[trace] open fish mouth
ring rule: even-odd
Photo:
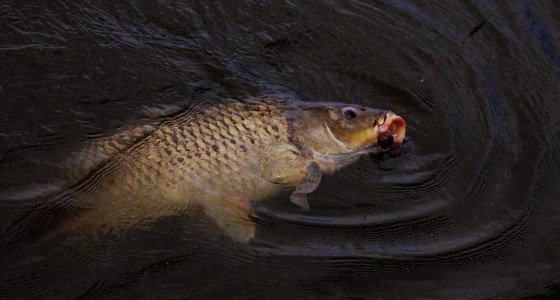
[[[392,148],[396,148],[401,146],[404,140],[406,132],[406,123],[402,117],[398,116],[391,112],[387,112],[379,118],[374,122],[374,135],[376,138],[375,145],[376,145],[385,150]]]
[[[386,112],[378,118],[372,123],[374,127],[374,141],[371,146],[355,151],[347,153],[335,154],[330,154],[330,156],[337,165],[347,165],[360,159],[363,155],[370,154],[375,154],[388,151],[388,150],[401,147],[404,141],[406,132],[406,123],[403,118],[391,112]]]

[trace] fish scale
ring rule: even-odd
[[[201,110],[195,114],[186,112],[161,124],[160,128],[131,148],[117,154],[112,160],[113,167],[118,172],[113,176],[130,179],[109,188],[110,193],[117,195],[121,193],[146,193],[143,187],[161,183],[153,188],[149,192],[157,194],[162,187],[176,188],[170,182],[183,178],[181,189],[188,190],[199,189],[208,190],[218,185],[223,190],[241,192],[247,195],[255,194],[262,190],[260,178],[253,178],[256,174],[242,170],[255,168],[259,158],[254,156],[259,152],[252,152],[248,149],[263,149],[275,142],[289,142],[287,121],[280,111],[290,106],[286,100],[270,99],[248,99],[246,103],[232,102]],[[221,176],[225,169],[229,170],[233,178]],[[239,188],[240,181],[244,181],[243,190]]]

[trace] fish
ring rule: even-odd
[[[97,236],[129,228],[142,228],[164,217],[190,212],[189,207],[197,206],[232,240],[245,243],[255,236],[256,224],[251,218],[252,203],[290,193],[289,200],[303,210],[310,210],[307,195],[317,189],[323,175],[329,175],[357,161],[363,156],[401,146],[405,138],[406,124],[403,118],[389,111],[374,109],[361,105],[332,102],[303,101],[279,95],[267,95],[241,99],[228,99],[202,106],[197,109],[187,109],[159,123],[137,127],[91,143],[83,148],[83,152],[70,158],[72,165],[88,169],[87,176],[57,198],[59,202],[75,201],[82,209],[63,223],[63,227],[74,232]]]

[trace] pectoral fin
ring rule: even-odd
[[[305,210],[309,210],[309,205],[307,199],[307,194],[313,192],[318,186],[322,177],[318,164],[312,163],[307,166],[307,170],[306,175],[304,179],[298,186],[295,191],[291,194],[290,198],[291,202],[296,204]]]
[[[273,183],[282,185],[288,187],[296,187],[305,176],[307,163],[300,155],[297,149],[292,145],[284,143],[279,144],[275,144],[266,150],[267,156],[260,160],[260,165],[259,163],[261,176],[265,179]]]

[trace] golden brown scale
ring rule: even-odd
[[[312,192],[318,185],[322,174],[331,173],[374,150],[378,131],[389,132],[390,124],[399,121],[402,126],[394,135],[396,141],[404,139],[404,122],[400,117],[363,107],[338,103],[325,103],[313,104],[275,97],[262,97],[239,101],[230,100],[194,111],[187,111],[159,124],[157,128],[146,127],[115,136],[122,143],[104,145],[96,157],[88,147],[86,162],[103,162],[94,173],[73,189],[73,198],[91,209],[65,225],[77,231],[97,235],[147,225],[162,217],[187,212],[195,206],[202,206],[206,214],[232,239],[245,242],[254,236],[255,227],[248,217],[251,209],[250,202],[272,197],[287,189],[293,191],[290,201],[308,209],[306,194]],[[384,124],[377,123],[382,117]]]
[[[170,210],[195,204],[202,205],[208,215],[234,239],[245,241],[254,234],[254,227],[247,218],[250,209],[249,202],[274,195],[287,186],[295,187],[302,178],[295,178],[281,186],[260,176],[262,166],[286,149],[289,143],[288,126],[284,111],[292,108],[289,100],[267,99],[252,99],[241,103],[232,101],[204,109],[195,113],[186,112],[163,123],[149,135],[128,149],[116,153],[110,161],[77,189],[74,196],[81,202],[90,205],[92,209],[74,222],[78,230],[89,234],[102,232],[102,228],[117,224],[131,226],[149,222],[170,214]],[[104,157],[113,148],[106,148],[99,154]]]

